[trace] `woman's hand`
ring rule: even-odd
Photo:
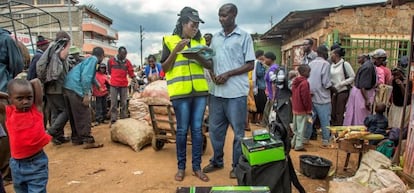
[[[365,100],[365,108],[369,111],[371,111],[371,103],[367,100]]]
[[[182,39],[176,46],[173,51],[175,53],[177,53],[183,50],[185,46],[187,46],[190,41],[190,39]]]

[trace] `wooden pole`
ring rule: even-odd
[[[401,164],[400,163],[400,159],[401,149],[403,134],[403,130],[409,128],[403,128],[406,126],[404,125],[406,112],[407,105],[407,101],[412,99],[408,99],[409,93],[413,91],[409,89],[409,83],[411,75],[411,67],[412,63],[414,60],[414,55],[413,51],[414,45],[414,15],[412,18],[411,31],[410,46],[408,54],[409,53],[410,54],[408,58],[409,59],[409,63],[407,72],[406,77],[407,84],[405,87],[404,99],[403,106],[403,111],[401,119],[400,129],[399,136],[399,140],[397,148],[393,158],[393,162],[397,165]],[[404,163],[407,164],[413,164],[411,163]]]

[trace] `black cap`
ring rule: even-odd
[[[188,18],[194,22],[197,22],[204,23],[204,21],[200,19],[198,12],[198,11],[190,7],[184,7],[180,12],[178,15],[178,16],[183,17],[190,17]]]

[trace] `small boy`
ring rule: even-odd
[[[368,128],[368,130],[370,133],[379,134],[385,135],[386,134],[386,130],[388,126],[388,121],[386,117],[384,115],[385,109],[386,111],[386,105],[383,103],[381,102],[376,105],[375,110],[376,114],[367,116],[364,121],[364,125]],[[371,145],[376,145],[381,141],[379,140],[370,140],[369,143]]]
[[[98,89],[98,87],[94,85],[93,88],[93,97],[94,95],[96,99],[95,112],[95,116],[96,124],[94,125],[99,125],[100,123],[104,123],[105,117],[106,119],[107,109],[107,103],[108,89],[107,85],[109,85],[109,81],[108,77],[106,73],[106,64],[102,62],[99,66],[99,70],[96,73],[96,77],[95,77],[100,86]]]
[[[310,67],[307,65],[302,65],[298,67],[299,76],[294,79],[292,85],[292,100],[293,122],[293,129],[294,135],[291,142],[292,148],[296,151],[306,151],[303,145],[304,140],[303,136],[309,116],[312,111],[312,102],[309,83],[307,79],[310,73]]]
[[[5,114],[6,119],[5,124],[9,136],[11,153],[10,166],[13,179],[14,190],[18,193],[35,192],[46,192],[46,188],[48,180],[48,158],[42,148],[50,142],[51,138],[45,131],[43,122],[42,103],[43,96],[39,79],[34,79],[30,81],[19,79],[14,79],[9,82],[7,87],[9,92],[9,97],[10,105],[0,104],[0,114]]]

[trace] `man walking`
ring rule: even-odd
[[[52,45],[43,53],[36,65],[36,69],[37,77],[41,80],[44,85],[44,90],[48,107],[50,108],[51,114],[51,124],[47,131],[53,138],[52,140],[53,144],[58,145],[69,142],[69,139],[64,136],[64,127],[68,119],[66,109],[63,91],[63,84],[69,69],[66,59],[67,59],[71,40],[70,36],[66,31],[61,31],[56,34],[56,38]]]
[[[127,118],[127,106],[126,108],[127,101],[128,87],[128,83],[127,74],[133,81],[135,78],[135,76],[131,62],[126,58],[127,54],[127,51],[125,47],[120,47],[118,50],[118,55],[112,58],[108,62],[108,72],[110,76],[110,93],[111,105],[110,109],[111,115],[111,125],[117,120],[118,116],[118,95],[120,98],[120,118],[122,119]]]
[[[209,112],[210,110],[209,123],[211,126],[209,131],[211,143],[214,151],[213,157],[210,160],[210,164],[203,168],[203,172],[207,173],[215,171],[224,167],[223,157],[224,153],[223,150],[227,129],[230,124],[234,132],[232,169],[230,173],[230,178],[236,178],[234,170],[242,153],[241,148],[241,141],[244,136],[244,130],[246,127],[245,117],[247,116],[247,97],[249,89],[248,78],[248,72],[253,69],[254,65],[255,55],[253,47],[253,42],[250,34],[241,29],[234,23],[237,15],[237,7],[233,4],[229,3],[223,5],[219,10],[219,20],[223,29],[214,35],[210,47],[217,53],[213,57],[214,73],[212,78],[214,82],[214,89],[210,89]]]

